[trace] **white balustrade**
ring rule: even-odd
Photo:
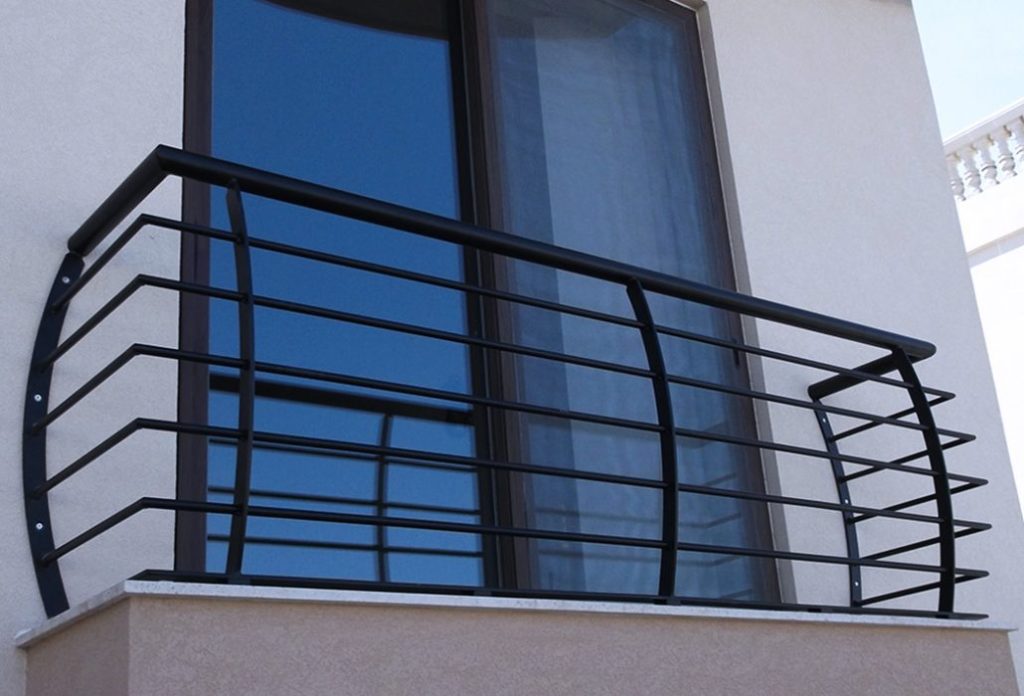
[[[1024,175],[1024,98],[993,116],[953,137],[944,144],[951,188],[955,197],[960,200],[976,195],[1018,175]]]
[[[965,200],[965,186],[958,170],[959,163],[959,159],[957,155],[953,154],[946,157],[947,167],[950,179],[952,190],[956,199],[961,200]]]

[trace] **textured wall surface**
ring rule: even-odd
[[[923,383],[956,392],[960,398],[937,409],[940,424],[978,434],[978,442],[948,452],[950,469],[990,479],[991,485],[955,498],[955,516],[991,522],[995,529],[960,543],[957,565],[990,569],[992,577],[958,587],[958,609],[982,611],[1018,626],[1024,618],[1024,595],[1020,588],[1022,524],[953,198],[949,191],[941,140],[910,0],[800,0],[756,4],[741,0],[708,0],[705,19],[714,39],[713,60],[720,103],[719,122],[729,148],[724,154],[740,276],[752,294],[928,340],[939,346],[937,355],[918,366]],[[841,550],[839,520],[818,520],[811,514],[787,514],[785,533],[792,548]],[[844,601],[845,570],[794,566],[795,592],[801,600]],[[779,463],[782,490],[822,494],[831,483],[826,468]],[[782,407],[769,409],[771,434],[779,441],[803,444],[816,434],[804,414]],[[791,352],[814,350],[814,338],[760,324],[761,344]],[[794,394],[806,385],[790,383],[791,372],[776,365],[765,365],[764,381],[769,390]],[[843,364],[857,364],[857,350],[821,354]],[[1020,634],[1011,635],[1017,656],[1024,654]]]
[[[0,337],[0,584],[0,695],[19,696],[23,693],[23,657],[13,646],[14,633],[38,623],[44,616],[29,555],[22,501],[21,442],[24,390],[33,343],[45,299],[64,254],[66,239],[157,143],[181,144],[184,3],[164,0],[125,3],[118,0],[29,2],[2,0],[0,9],[0,270],[3,324]],[[59,544],[147,490],[158,495],[173,492],[173,442],[163,438],[134,436],[110,456],[54,491],[54,530]],[[173,417],[175,373],[164,364],[140,361],[61,420],[50,442],[51,474],[136,416]],[[138,339],[174,346],[176,299],[149,292],[138,297],[61,361],[52,386],[57,400]],[[72,604],[169,555],[169,519],[152,513],[133,521],[116,535],[70,554],[63,564]],[[169,275],[177,270],[177,241],[146,234],[127,248],[105,278],[76,301],[65,327],[73,328],[135,272]],[[147,210],[175,215],[180,209],[180,195],[170,186],[158,192]],[[125,319],[135,323],[135,333],[124,332]]]
[[[575,612],[400,606],[361,606],[338,603],[244,601],[209,598],[131,596],[28,647],[28,696],[80,695],[84,678],[94,693],[154,696],[161,694],[414,694],[418,696],[474,694],[588,694],[596,696],[626,694],[854,694],[858,695],[983,693],[992,696],[1017,693],[1006,632],[948,628],[816,623]],[[95,640],[117,621],[122,632],[127,614],[127,651],[117,630],[109,643]],[[109,667],[99,681],[95,663]]]

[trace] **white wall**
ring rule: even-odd
[[[1020,357],[1024,352],[1024,176],[1019,175],[957,204],[986,341],[988,356],[992,365],[1004,428],[1017,483],[1019,495],[1024,479],[1024,368]]]
[[[958,203],[957,208],[963,236],[963,243],[968,253],[973,257],[972,266],[999,252],[998,244],[1013,244],[1015,236],[1024,231],[1024,176],[1019,175],[1011,179],[1002,182]]]
[[[946,172],[940,136],[910,1],[898,0],[796,0],[758,4],[741,0],[708,0],[707,11],[713,37],[734,190],[733,223],[745,260],[747,292],[928,340],[939,346],[938,354],[917,368],[925,384],[957,392],[959,399],[936,410],[941,425],[976,433],[979,441],[947,453],[952,470],[988,478],[992,485],[956,497],[956,517],[990,521],[995,529],[960,543],[958,565],[990,569],[992,577],[958,587],[958,610],[986,612],[1019,626],[1024,616],[1024,596],[1020,590],[1022,525],[981,329]],[[808,437],[808,425],[790,410],[772,409],[771,433],[781,442]],[[841,572],[798,576],[798,595],[841,599],[825,585],[844,581]],[[767,346],[797,352],[808,350],[807,338],[760,325],[760,340]],[[838,529],[787,525],[791,545],[814,545],[817,539]],[[768,370],[765,385],[784,392],[791,387],[785,370]],[[1024,647],[1018,633],[1013,636],[1019,666]]]
[[[995,378],[1002,419],[1019,494],[1024,480],[1024,377],[1024,367],[1021,363],[1021,357],[1024,353],[1024,239],[1018,239],[1016,246],[990,258],[975,263],[972,257],[972,274],[988,350],[988,355]]]
[[[67,237],[156,143],[181,144],[184,3],[165,0],[27,1],[0,1],[0,272],[4,322],[0,337],[0,548],[3,591],[0,595],[0,695],[13,696],[23,693],[23,656],[13,647],[14,634],[44,618],[27,543],[22,499],[21,454],[22,404],[31,351],[44,300],[62,258]],[[103,463],[54,493],[54,528],[59,542],[137,496],[143,486],[157,494],[173,493],[173,449],[167,440],[135,438],[116,454],[120,466]],[[136,415],[174,416],[173,369],[139,363],[123,376],[135,379],[136,388],[127,390],[115,383],[82,404],[86,418],[70,414],[51,446],[51,466],[60,466]],[[141,519],[112,538],[91,547],[105,566],[85,565],[91,553],[71,553],[64,564],[73,603],[169,551],[166,519]],[[76,307],[67,320],[69,329],[125,279],[130,268],[171,275],[177,268],[176,240],[160,238],[126,248],[124,261]],[[114,321],[92,344],[70,354],[55,377],[54,396],[64,394],[91,370],[108,361],[138,337],[120,333]],[[143,337],[173,346],[176,328],[165,319],[176,315],[174,299],[150,295],[124,313],[142,322]],[[180,196],[172,189],[160,192],[151,208],[174,216],[180,210]],[[118,566],[129,552],[137,555],[132,567]],[[110,493],[105,500],[94,495],[100,484]],[[93,496],[72,498],[88,488]],[[143,535],[146,526],[160,534]]]
[[[939,345],[939,354],[919,368],[926,383],[958,392],[961,398],[940,412],[941,424],[978,433],[980,441],[950,455],[953,468],[992,479],[993,485],[958,499],[957,515],[994,522],[996,530],[964,542],[961,564],[991,569],[993,578],[963,586],[958,609],[987,611],[1004,622],[1020,623],[1024,608],[1017,586],[1022,529],[996,403],[959,234],[910,2],[902,0],[709,0],[703,12],[716,96],[732,222],[742,289],[764,297],[924,338]],[[183,2],[61,2],[0,4],[0,151],[4,155],[0,169],[0,275],[5,281],[5,330],[0,336],[2,413],[0,519],[6,590],[0,602],[0,636],[10,636],[42,618],[25,538],[20,487],[21,396],[41,303],[60,260],[66,237],[156,142],[181,143]],[[152,415],[156,404],[173,405],[173,373],[147,373],[145,386],[89,408],[111,426],[122,412]],[[845,571],[795,570],[799,600],[845,603]],[[149,474],[148,493],[168,489],[173,471],[169,442],[155,440],[139,444],[138,472]],[[793,547],[842,552],[838,523],[808,527],[788,518],[788,542]],[[122,270],[143,265],[151,272],[173,273],[178,259],[171,236],[126,255]],[[788,410],[771,408],[771,431],[778,440],[821,445],[814,424]],[[803,487],[824,498],[832,491],[831,475],[820,465],[815,476],[780,463],[780,482],[787,494]],[[153,297],[143,317],[156,340],[173,343],[173,305]],[[21,659],[6,640],[0,652],[0,695],[21,694]],[[804,355],[815,348],[806,338],[760,325],[759,337],[768,346]],[[122,569],[79,568],[79,598]],[[783,394],[796,390],[791,373],[765,366],[764,385]],[[106,338],[111,352],[84,353],[95,365],[124,347],[125,334]],[[77,447],[90,423],[79,423],[63,435],[63,445]],[[174,189],[156,201],[169,216],[177,212]],[[854,350],[821,356],[853,364],[861,357]],[[69,509],[67,528],[98,510]],[[67,390],[75,375],[55,387]],[[167,546],[147,550],[162,557]],[[76,571],[69,556],[67,575]]]

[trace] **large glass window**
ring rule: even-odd
[[[356,2],[212,0],[209,145],[212,155],[710,284],[732,287],[733,276],[697,26],[692,12],[671,3],[636,0],[400,0]],[[638,377],[278,310],[262,308],[256,314],[257,360],[354,377],[349,384],[258,374],[256,429],[341,441],[652,478],[660,477],[661,457],[657,432],[396,394],[373,386],[375,382],[399,383],[642,422],[656,421],[650,381]],[[641,367],[646,357],[636,330],[504,301],[481,302],[471,294],[369,272],[372,262],[627,317],[632,313],[621,288],[407,234],[246,196],[246,215],[252,236],[357,260],[347,266],[255,249],[253,271],[256,293],[302,304]],[[254,501],[262,505],[655,539],[661,535],[662,500],[658,490],[544,475],[505,473],[439,461],[330,453],[310,447],[257,446],[253,466]],[[657,593],[658,549],[509,538],[505,536],[253,518],[242,572],[352,580],[600,592]],[[769,524],[764,505],[689,493],[680,497],[680,539],[714,546],[770,546]],[[765,600],[776,593],[773,563],[745,556],[679,554],[677,595]],[[678,439],[679,480],[718,488],[763,489],[756,452],[723,443]],[[726,394],[676,386],[672,396],[678,426],[748,437],[755,431],[750,405]],[[668,371],[725,384],[746,384],[745,365],[730,350],[664,338]],[[740,327],[727,314],[655,296],[651,306],[659,322],[721,338],[739,338]],[[237,374],[215,369],[204,377],[209,421],[231,426],[237,403]],[[236,309],[214,299],[200,318],[213,353],[237,354]],[[230,500],[235,445],[216,440],[206,443],[206,496]],[[223,568],[228,520],[207,518],[204,563],[210,572]],[[212,242],[208,257],[213,284],[233,286],[233,250]],[[207,214],[213,226],[228,226],[221,196],[213,195]]]

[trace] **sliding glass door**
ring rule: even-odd
[[[733,274],[695,13],[663,0],[391,0],[384,2],[213,0],[211,40],[210,151],[216,156],[712,285],[733,287]],[[441,454],[661,479],[661,455],[650,379],[629,374],[283,311],[261,307],[256,316],[257,361],[358,378],[345,382],[257,375],[256,429]],[[372,271],[375,262],[493,291],[519,294],[629,319],[633,311],[621,287],[248,196],[244,201],[251,236],[316,250],[303,256],[256,248],[253,259],[257,295],[644,369],[646,358],[639,331],[625,322],[611,324]],[[253,473],[254,504],[659,540],[663,513],[660,490],[387,456],[337,455],[313,447],[257,447]],[[658,593],[659,549],[525,539],[520,536],[398,529],[370,524],[301,523],[252,518],[242,572],[379,582],[405,582],[560,591]],[[765,505],[708,495],[679,496],[680,540],[716,546],[771,546]],[[676,595],[762,600],[776,593],[773,562],[741,555],[680,553]],[[763,491],[759,456],[751,449],[681,436],[676,439],[680,482],[711,487]],[[756,431],[749,402],[727,394],[677,385],[671,393],[677,428],[749,437]],[[741,386],[748,382],[743,361],[732,351],[685,339],[662,338],[668,370],[698,380]],[[739,322],[709,308],[651,297],[656,322],[716,338],[739,339]],[[208,498],[228,502],[233,484],[234,445],[212,440],[206,449]],[[230,426],[237,408],[237,375],[215,369],[207,377],[209,421]],[[238,354],[234,305],[211,300],[204,321],[213,352]],[[208,518],[205,560],[210,571],[223,567],[228,520]],[[225,287],[233,286],[232,250],[213,241],[209,254],[211,279]],[[599,416],[583,420],[482,405],[481,398]],[[468,397],[449,401],[393,393],[383,383],[402,383]],[[214,227],[228,226],[221,196],[214,195],[208,211]],[[601,425],[602,415],[639,425]]]

